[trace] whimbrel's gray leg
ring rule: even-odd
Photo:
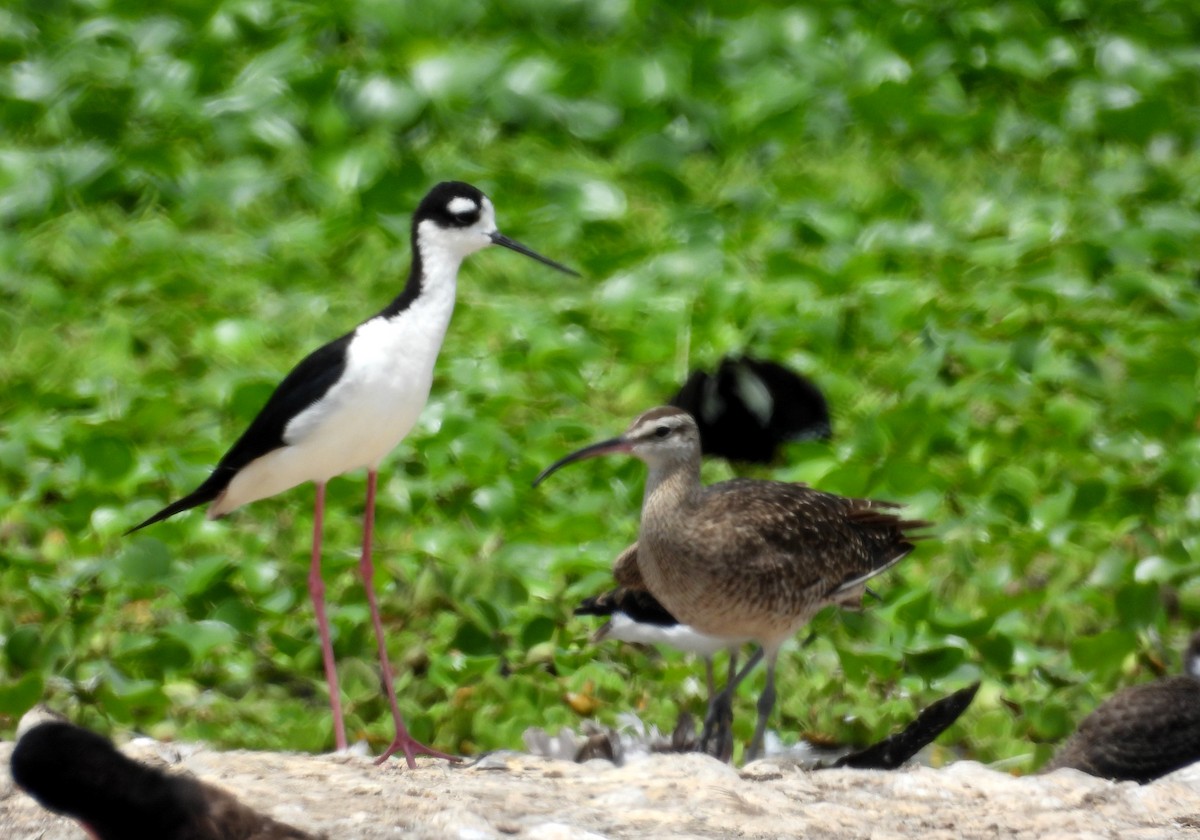
[[[708,706],[698,747],[700,751],[711,754],[723,761],[728,761],[732,751],[732,722],[731,693],[727,694],[723,690],[719,696],[715,688],[712,658],[708,657],[705,661],[709,682]],[[727,686],[734,681],[737,669],[738,650],[732,647],[729,651]],[[709,753],[708,747],[710,742],[714,743],[713,752]]]
[[[732,727],[733,720],[732,705],[732,694],[726,696],[726,703],[717,710],[715,741],[718,759],[726,764],[731,760],[734,746]],[[735,647],[729,653],[727,684],[735,680],[737,672],[738,651]]]
[[[763,657],[763,650],[758,648],[739,672],[736,667],[737,651],[731,651],[729,675],[725,688],[710,700],[699,745],[700,751],[707,753],[710,740],[716,739],[718,755],[732,755],[732,699],[738,686]]]
[[[758,701],[758,719],[748,755],[748,760],[754,760],[761,757],[767,721],[775,701],[775,690],[774,679],[777,656],[777,651],[773,651],[767,658],[767,675],[766,684]]]

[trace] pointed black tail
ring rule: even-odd
[[[124,537],[148,526],[168,518],[176,514],[209,502],[216,498],[228,485],[231,476],[224,475],[222,471],[217,470],[194,491],[186,496],[168,505],[144,521],[124,532]]]

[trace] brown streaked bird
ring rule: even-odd
[[[1125,688],[1106,700],[1081,722],[1077,730],[1061,747],[1042,772],[1070,767],[1101,778],[1135,781],[1143,784],[1200,760],[1200,634],[1199,630],[1192,636],[1184,657],[1184,674]]]
[[[10,758],[13,781],[47,809],[79,820],[90,836],[103,840],[316,840],[316,836],[272,819],[239,802],[232,794],[189,776],[173,774],[136,761],[120,753],[108,739],[89,730],[56,720],[40,723],[21,734]]]
[[[767,681],[758,703],[758,718],[749,754],[752,759],[761,753],[766,724],[774,703],[776,662],[781,645],[825,605],[852,603],[861,598],[867,580],[885,571],[913,550],[911,531],[930,523],[903,519],[892,512],[896,504],[837,496],[800,484],[740,478],[704,487],[700,479],[701,442],[695,421],[688,413],[673,407],[658,407],[639,415],[621,436],[588,446],[555,462],[537,477],[535,485],[568,463],[608,453],[629,453],[648,465],[636,556],[619,562],[615,573],[622,586],[643,585],[675,618],[710,636],[757,641],[767,662]],[[753,666],[751,661],[722,692],[731,695]]]

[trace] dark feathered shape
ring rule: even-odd
[[[1077,730],[1062,746],[1042,772],[1068,767],[1107,779],[1136,781],[1143,784],[1200,760],[1200,636],[1200,631],[1193,636],[1185,658],[1186,675],[1169,677],[1123,689],[1104,702],[1082,721]]]
[[[262,409],[245,431],[221,459],[210,475],[196,490],[168,505],[144,521],[124,533],[129,534],[182,512],[214,500],[230,483],[239,471],[258,458],[285,445],[284,432],[288,423],[298,414],[321,399],[340,378],[345,368],[346,349],[354,334],[348,333],[309,354],[280,382]]]
[[[624,613],[638,623],[667,627],[674,626],[680,623],[648,591],[618,587],[607,592],[585,599],[574,611],[575,615],[611,616],[615,613]]]
[[[670,400],[670,404],[688,411],[695,419],[699,428],[703,454],[737,461],[768,463],[773,461],[779,446],[786,442],[810,439],[827,439],[832,435],[827,401],[816,385],[776,362],[745,357],[729,356],[722,359],[715,373],[694,370],[679,392]]]
[[[900,732],[865,748],[838,759],[831,767],[890,770],[900,766],[937,737],[957,720],[971,703],[981,684],[977,682],[959,690],[923,709],[915,721]]]
[[[11,756],[12,779],[47,809],[80,820],[101,840],[315,840],[314,836],[271,819],[238,802],[231,794],[187,776],[169,774],[123,756],[105,737],[68,723],[48,722],[37,725],[20,738]]]

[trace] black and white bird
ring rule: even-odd
[[[90,836],[103,840],[316,840],[314,835],[277,821],[241,803],[232,794],[187,775],[169,773],[126,757],[101,735],[63,721],[49,719],[20,732],[10,760],[13,781],[46,809],[81,821]]]
[[[398,734],[379,761],[401,750],[412,767],[415,753],[451,758],[412,739],[398,709],[373,583],[371,552],[377,477],[382,461],[413,427],[428,399],[436,360],[454,308],[458,268],[467,256],[492,244],[508,248],[568,274],[577,273],[499,233],[492,201],[477,188],[462,182],[443,182],[434,187],[418,205],[411,224],[412,264],[407,283],[393,302],[351,331],[307,355],[280,383],[255,419],[199,487],[129,530],[134,531],[207,502],[209,519],[225,515],[239,507],[310,481],[316,484],[313,545],[308,583],[319,629],[338,749],[345,749],[346,738],[320,572],[321,542],[326,483],[333,477],[358,469],[367,469],[366,507],[360,568],[376,633],[380,663]]]
[[[736,651],[745,640],[727,639],[708,635],[680,622],[648,591],[619,586],[606,592],[587,598],[574,610],[574,614],[605,617],[609,619],[593,634],[593,641],[613,640],[646,645],[664,645],[705,659],[709,695],[714,691],[713,658],[720,651]]]
[[[774,460],[779,449],[784,443],[818,439],[825,440],[831,436],[831,424],[827,400],[815,384],[777,362],[745,356],[729,355],[721,359],[715,371],[694,370],[669,404],[687,411],[695,420],[700,433],[702,454],[737,461],[767,464]]]
[[[723,650],[728,653],[728,682],[736,678],[739,649],[748,639],[711,636],[679,621],[646,589],[618,586],[612,590],[587,598],[574,610],[573,614],[606,617],[607,621],[593,633],[593,641],[616,640],[634,644],[663,645],[701,657],[705,663],[708,711],[699,744],[702,751],[708,751],[710,743],[716,757],[727,762],[732,754],[732,695],[717,692],[714,674],[714,656]],[[616,564],[635,562],[637,543],[624,550]]]

